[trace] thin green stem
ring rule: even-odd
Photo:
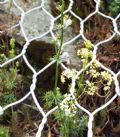
[[[58,59],[59,59],[61,51],[62,45],[63,45],[64,31],[64,11],[65,5],[64,0],[61,0],[62,7],[61,10],[61,33],[60,46],[58,49],[59,49],[58,52],[57,57],[58,55]]]
[[[83,80],[85,73],[85,69],[88,62],[88,58],[89,57],[85,58],[85,60],[83,64],[83,72],[80,78],[79,83],[79,90],[82,91],[83,91]]]
[[[59,45],[56,57],[57,63],[56,61],[56,66],[55,79],[54,92],[56,96],[56,90],[58,83],[58,76],[59,70],[58,72],[59,68],[58,70],[59,67],[60,55],[63,43],[64,27],[64,7],[65,5],[64,0],[61,0],[61,27],[62,25],[61,30],[61,34],[60,45]]]
[[[65,4],[64,0],[61,0],[61,33],[60,44],[57,51],[56,58],[56,66],[55,79],[54,92],[55,102],[58,107],[58,109],[60,113],[61,117],[63,114],[63,113],[61,109],[60,108],[59,100],[57,98],[57,89],[58,81],[59,71],[60,57],[62,46],[64,41],[63,37],[64,39],[64,12]],[[67,123],[63,122],[64,131],[65,135],[63,136],[67,137],[67,132],[66,134],[67,129],[66,131],[67,127],[66,129],[66,124]]]
[[[59,66],[59,64],[57,60],[56,65],[56,67],[55,78],[54,92],[55,96],[56,96],[56,90],[58,82],[58,76],[59,70],[58,72],[59,68],[58,70]]]

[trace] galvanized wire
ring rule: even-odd
[[[20,10],[21,14],[21,18],[18,24],[15,25],[8,29],[12,29],[18,26],[20,26],[21,31],[24,37],[26,42],[23,47],[23,49],[20,54],[0,65],[1,68],[13,61],[19,58],[23,57],[24,60],[27,65],[32,72],[33,72],[32,83],[30,87],[30,91],[22,98],[21,99],[6,106],[2,108],[1,106],[0,109],[0,114],[2,115],[6,109],[7,109],[22,102],[28,98],[31,95],[38,109],[42,115],[43,117],[38,129],[37,134],[36,132],[36,137],[41,137],[41,134],[45,124],[46,124],[48,116],[52,113],[57,110],[58,107],[57,106],[46,113],[45,113],[43,109],[39,103],[35,95],[35,91],[34,93],[36,87],[37,77],[52,65],[57,61],[55,60],[52,61],[43,68],[37,72],[29,62],[27,58],[26,57],[26,51],[30,42],[39,38],[46,36],[49,32],[53,38],[53,40],[58,40],[53,32],[53,28],[56,20],[57,20],[62,16],[60,15],[54,18],[44,7],[45,2],[46,1],[42,0],[40,7],[36,7],[25,12],[16,2],[18,0],[13,0],[13,4]],[[118,79],[119,74],[120,76],[120,71],[116,74],[112,71],[106,67],[96,59],[96,56],[97,50],[100,45],[109,41],[112,40],[115,35],[120,35],[120,33],[118,30],[117,24],[117,20],[120,16],[120,14],[115,18],[113,18],[100,12],[99,10],[100,4],[100,0],[94,0],[96,4],[96,6],[95,11],[87,16],[84,20],[80,17],[75,14],[72,10],[72,5],[73,7],[74,2],[73,0],[69,0],[70,2],[68,9],[65,12],[64,10],[64,14],[70,13],[71,14],[80,21],[80,32],[77,36],[72,39],[68,41],[62,45],[62,50],[64,47],[64,46],[69,44],[76,40],[77,38],[81,37],[84,39],[82,40],[87,40],[83,33],[84,31],[84,24],[87,20],[93,16],[93,15],[98,14],[106,18],[111,20],[113,24],[113,33],[109,38],[102,41],[101,41],[95,45],[93,43],[92,45],[94,48],[92,61],[90,61],[86,67],[87,68],[95,61],[105,70],[109,72],[113,77],[115,85],[115,95],[105,104],[98,108],[94,111],[92,113],[90,112],[79,104],[76,99],[74,95],[76,82],[78,76],[84,71],[83,69],[79,71],[78,72],[76,76],[72,78],[72,82],[70,91],[69,91],[71,95],[75,100],[75,103],[77,107],[83,111],[89,116],[88,127],[88,132],[87,137],[93,137],[93,133],[92,128],[94,117],[95,114],[103,109],[109,105],[119,96],[120,96],[120,89]],[[33,38],[29,39],[28,38],[25,32],[25,29],[23,25],[24,20],[28,14],[29,14],[33,11],[38,10],[36,9],[40,9],[44,11],[50,18],[51,26],[50,26],[48,31],[43,34]],[[0,2],[0,4],[4,4],[8,2],[9,2],[9,0],[5,0],[2,2]],[[61,67],[65,68],[63,69],[69,69],[64,65],[61,61]]]

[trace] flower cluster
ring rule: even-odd
[[[88,49],[92,49],[92,46],[90,45],[92,45],[90,41],[88,40],[87,39],[84,43],[86,48]]]
[[[87,58],[87,61],[90,57],[91,59],[93,54],[91,48],[92,50],[91,42],[88,40],[84,42],[85,46],[85,48],[80,48],[82,49],[77,50],[77,55],[81,58],[82,58],[83,63]]]
[[[75,69],[70,70],[68,69],[64,71],[63,70],[61,77],[61,82],[64,83],[65,83],[66,79],[69,79],[76,76],[77,72]]]
[[[86,80],[85,85],[85,87],[84,92],[85,92],[90,95],[94,95],[94,93],[96,93],[99,89],[101,84],[103,86],[103,90],[106,92],[107,90],[107,93],[110,89],[111,85],[113,81],[113,78],[111,74],[107,71],[100,70],[100,66],[95,62],[94,62],[90,65],[90,69],[86,71],[86,75],[89,75],[90,79],[91,80]]]
[[[92,51],[86,48],[83,48],[77,51],[77,55],[81,57],[82,59],[91,57],[92,55]]]
[[[76,114],[77,110],[77,107],[75,105],[74,99],[72,98],[70,94],[66,94],[64,95],[64,99],[60,104],[60,109],[63,110],[66,116],[72,117]]]
[[[86,74],[88,74],[92,76],[94,78],[98,78],[100,76],[100,72],[96,70],[100,67],[95,61],[90,65],[90,68],[87,72],[86,70]]]
[[[94,94],[98,89],[98,88],[95,84],[94,82],[90,82],[89,80],[86,80],[86,83],[85,92],[90,95],[94,95]]]
[[[107,71],[103,71],[102,73],[101,71],[102,80],[103,78],[105,82],[106,80],[106,86],[104,86],[104,91],[106,91],[110,90],[110,87],[113,81],[112,75],[108,72]]]

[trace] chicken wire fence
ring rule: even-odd
[[[18,24],[15,25],[10,28],[11,29],[15,28],[16,26],[20,26],[20,28],[24,36],[26,43],[24,44],[22,52],[20,54],[0,65],[1,68],[13,61],[21,57],[22,57],[29,68],[33,72],[32,83],[30,87],[30,91],[22,98],[21,99],[6,106],[2,108],[1,106],[0,109],[0,114],[2,115],[6,109],[7,109],[22,102],[28,98],[31,95],[38,109],[42,115],[43,117],[38,129],[37,134],[36,132],[36,137],[40,137],[45,124],[47,121],[47,117],[52,113],[58,109],[58,106],[57,106],[45,113],[43,109],[38,102],[34,92],[35,88],[36,88],[37,76],[44,72],[45,70],[55,63],[56,63],[56,60],[55,59],[53,60],[42,69],[37,72],[29,62],[26,57],[26,52],[28,45],[29,47],[30,42],[39,38],[41,38],[45,36],[49,33],[52,35],[53,40],[57,40],[56,36],[54,35],[53,30],[54,24],[57,19],[61,18],[61,15],[54,17],[44,8],[45,2],[46,1],[42,0],[41,5],[38,7],[36,7],[25,12],[16,2],[17,1],[13,0],[13,4],[21,11],[21,18]],[[100,0],[94,0],[96,4],[96,6],[95,11],[90,14],[83,20],[72,11],[72,7],[74,3],[74,1],[73,0],[69,0],[70,2],[68,9],[65,12],[64,10],[64,14],[70,13],[71,14],[80,21],[80,32],[77,36],[65,43],[63,43],[62,48],[66,45],[69,44],[77,39],[77,38],[82,37],[85,41],[87,40],[83,33],[84,31],[84,23],[91,17],[96,14],[102,15],[101,16],[111,20],[113,24],[114,32],[108,39],[101,41],[95,45],[93,43],[92,45],[94,49],[93,53],[93,57],[91,61],[87,64],[86,68],[87,68],[95,61],[105,70],[112,74],[114,80],[115,86],[115,95],[105,104],[93,111],[92,113],[90,112],[86,109],[81,106],[77,101],[74,95],[76,82],[77,77],[85,70],[82,69],[77,72],[76,76],[72,77],[71,87],[69,92],[73,99],[75,99],[75,105],[89,116],[88,127],[88,132],[87,137],[91,137],[93,136],[92,125],[93,127],[92,123],[94,119],[94,116],[95,114],[103,109],[113,102],[119,95],[120,97],[120,91],[118,77],[120,74],[120,70],[117,74],[107,68],[96,59],[96,54],[97,50],[100,45],[109,41],[117,34],[118,35],[120,35],[120,32],[118,31],[117,22],[120,16],[120,14],[118,14],[116,18],[113,18],[104,14],[99,11],[100,4]],[[23,24],[25,16],[29,14],[33,11],[37,10],[40,9],[44,11],[50,18],[51,26],[50,24],[49,30],[42,35],[28,39],[27,34],[26,36],[25,30]],[[68,70],[68,68],[61,62],[60,64],[64,69]],[[9,0],[5,0],[1,2],[0,3],[0,4],[4,4],[8,2],[9,2]]]

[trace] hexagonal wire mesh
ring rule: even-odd
[[[40,137],[45,124],[47,121],[47,117],[52,113],[58,108],[57,106],[52,109],[46,113],[44,112],[42,108],[38,102],[36,97],[34,91],[36,87],[37,76],[42,73],[53,64],[57,61],[55,60],[51,61],[51,62],[38,72],[36,72],[34,68],[29,63],[26,57],[26,51],[29,44],[32,41],[43,37],[49,33],[51,33],[52,36],[55,41],[57,39],[54,34],[52,30],[53,30],[54,24],[55,21],[60,18],[60,15],[56,17],[53,17],[44,7],[45,1],[43,0],[42,1],[40,6],[29,10],[29,11],[24,12],[24,10],[19,6],[18,5],[15,0],[13,0],[14,5],[21,11],[21,18],[18,25],[17,23],[16,25],[9,28],[11,29],[17,26],[20,26],[20,28],[23,34],[26,41],[26,42],[21,53],[15,57],[0,65],[0,67],[4,67],[7,64],[21,57],[22,57],[29,68],[33,73],[32,83],[30,87],[30,91],[22,98],[21,99],[2,108],[1,106],[0,109],[0,114],[3,114],[5,110],[24,101],[24,100],[28,98],[31,94],[36,105],[43,117],[38,129],[36,136],[36,137]],[[117,24],[117,20],[120,16],[120,14],[115,18],[113,18],[104,14],[99,11],[100,4],[100,0],[94,0],[96,4],[96,7],[94,12],[89,15],[83,20],[72,11],[72,7],[74,2],[73,0],[69,0],[70,2],[68,9],[63,13],[65,14],[69,12],[76,18],[81,22],[80,27],[80,33],[74,38],[67,42],[62,45],[62,47],[74,41],[81,36],[84,40],[87,40],[83,33],[84,31],[84,23],[91,17],[96,14],[100,14],[102,16],[111,20],[112,20],[114,31],[114,33],[108,39],[101,41],[95,45],[92,44],[94,48],[93,57],[92,61],[90,61],[86,68],[90,66],[90,65],[95,59],[97,62],[101,67],[102,68],[112,74],[115,84],[115,90],[116,94],[105,104],[98,108],[94,111],[92,113],[87,110],[81,106],[80,105],[76,100],[75,102],[77,107],[83,111],[89,116],[88,127],[88,132],[87,137],[92,137],[93,135],[92,127],[92,123],[94,119],[94,115],[98,112],[106,107],[113,102],[116,97],[117,99],[117,96],[120,96],[120,91],[118,79],[117,79],[120,74],[120,70],[116,75],[114,72],[107,68],[99,62],[96,58],[96,54],[97,50],[100,45],[101,44],[105,43],[111,40],[116,34],[120,35],[120,32],[118,31]],[[48,31],[38,36],[28,39],[24,28],[23,25],[24,20],[26,15],[30,14],[31,12],[36,10],[39,9],[43,10],[45,14],[47,14],[50,18],[51,25],[50,26]],[[71,87],[69,93],[70,91],[71,96],[75,99],[74,93],[75,89],[77,75],[78,77],[83,71],[84,70],[80,70],[75,77],[72,78],[72,82]],[[9,0],[5,0],[1,2],[0,3],[0,4],[4,4],[8,2],[9,2]],[[64,67],[64,69],[69,69],[65,67],[64,64],[61,63],[62,67]]]

